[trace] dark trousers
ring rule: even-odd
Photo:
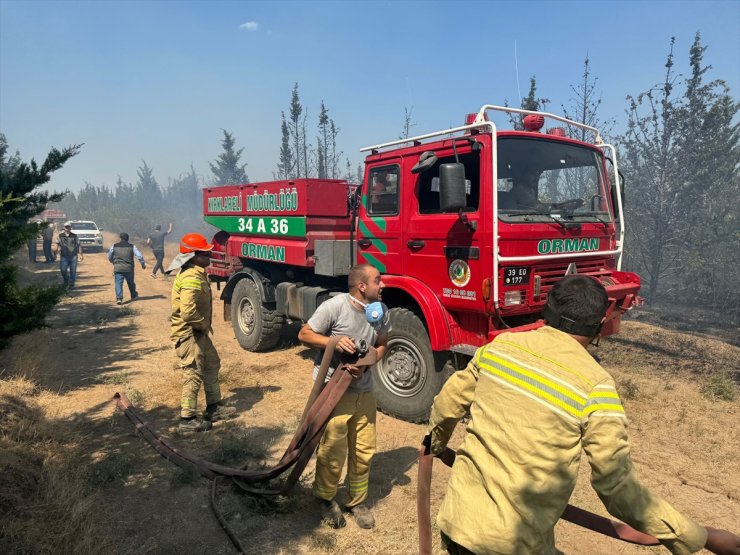
[[[115,292],[117,300],[123,300],[123,282],[126,281],[130,294],[132,300],[138,297],[134,280],[134,271],[129,272],[114,272],[115,288]]]
[[[36,262],[37,250],[36,238],[34,238],[34,239],[28,242],[29,260],[31,262]]]
[[[164,275],[163,261],[164,259],[164,251],[154,250],[152,251],[156,261],[156,263],[152,271],[152,275],[156,275],[158,269]]]
[[[49,238],[49,240],[43,240],[43,250],[46,262],[55,262],[55,257],[52,251],[52,242]]]

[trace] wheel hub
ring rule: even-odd
[[[240,301],[238,313],[238,318],[240,327],[247,335],[251,334],[254,329],[255,323],[255,311],[253,305],[245,298]]]
[[[418,393],[426,381],[426,371],[423,359],[416,345],[402,338],[401,340],[393,341],[389,346],[388,351],[381,364],[379,375],[385,387],[397,395],[403,397],[410,397]]]

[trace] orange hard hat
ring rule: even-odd
[[[180,245],[180,253],[190,253],[198,251],[210,251],[213,249],[213,245],[209,243],[205,237],[198,233],[188,233],[181,238]]]

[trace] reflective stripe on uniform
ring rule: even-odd
[[[477,362],[484,375],[511,387],[521,393],[571,420],[579,421],[598,411],[608,415],[624,416],[624,410],[616,390],[608,385],[598,384],[591,393],[587,394],[577,387],[539,369],[500,352],[481,349],[478,354]],[[568,370],[571,375],[578,375],[578,373]]]
[[[203,283],[202,281],[192,277],[180,279],[180,276],[178,275],[175,281],[174,285],[174,289],[179,292],[183,289],[201,290]]]
[[[572,392],[567,392],[564,388],[545,378],[522,368],[512,362],[506,361],[489,353],[482,353],[479,363],[481,370],[498,377],[517,389],[525,391],[545,401],[551,406],[566,412],[576,419],[580,419],[582,410],[585,406],[585,399]]]
[[[349,487],[350,493],[353,494],[359,493],[367,490],[368,488],[369,478],[367,477],[360,481],[349,481]]]
[[[613,387],[606,385],[600,385],[595,387],[589,397],[582,415],[585,417],[597,411],[602,411],[624,416],[624,409],[618,394]]]
[[[333,499],[336,494],[337,488],[333,488],[329,487],[330,488],[323,487],[316,482],[314,482],[314,489],[316,493],[318,493],[319,497],[326,499]]]

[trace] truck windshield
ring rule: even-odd
[[[497,185],[498,215],[502,220],[512,222],[524,222],[539,221],[537,216],[542,216],[542,221],[552,221],[552,217],[584,221],[606,222],[611,220],[607,199],[602,158],[599,152],[585,147],[537,138],[503,137],[498,140],[498,180]]]
[[[85,231],[90,230],[97,231],[98,229],[95,223],[89,222],[78,222],[76,223],[72,223],[71,226],[73,230],[80,230]]]

